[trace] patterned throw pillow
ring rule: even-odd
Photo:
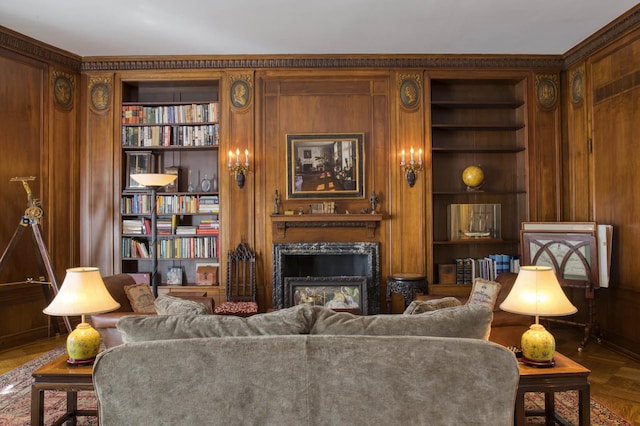
[[[477,277],[474,281],[470,296],[467,302],[467,305],[483,305],[488,307],[493,310],[501,288],[501,284],[494,281],[490,281],[483,279]]]
[[[158,315],[203,315],[208,313],[207,307],[203,304],[195,301],[183,299],[182,298],[166,295],[159,295],[154,304],[156,311]]]
[[[156,311],[154,305],[155,299],[148,284],[144,283],[139,284],[125,285],[124,290],[129,300],[134,312],[139,313],[155,313]]]
[[[218,315],[227,315],[240,316],[245,317],[254,315],[258,313],[258,305],[254,302],[226,302],[214,308],[214,313]]]
[[[405,315],[412,315],[427,312],[433,311],[444,308],[459,306],[462,304],[457,298],[453,297],[445,297],[445,298],[429,300],[425,301],[415,300],[410,303],[403,313]]]

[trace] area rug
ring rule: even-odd
[[[64,347],[60,347],[5,374],[0,376],[0,426],[30,426],[30,393],[32,381],[32,374],[34,370],[64,353]],[[556,404],[556,411],[560,416],[571,424],[578,425],[578,392],[570,391],[557,393],[555,398]],[[591,422],[592,426],[610,426],[614,425],[629,426],[633,425],[614,413],[603,405],[592,399],[590,404]],[[50,425],[65,412],[66,404],[66,392],[48,391],[45,396],[45,425]],[[78,394],[78,409],[96,409],[97,404],[94,392],[81,390]],[[529,411],[542,409],[544,405],[544,395],[540,393],[527,393],[525,397],[525,409]],[[89,416],[80,416],[77,422],[77,426],[98,425],[97,418]],[[529,425],[544,424],[544,417],[533,417],[526,419]]]
[[[30,426],[31,385],[33,381],[32,372],[46,363],[56,358],[65,352],[65,348],[61,347],[48,352],[38,358],[24,364],[20,367],[0,376],[0,426]],[[66,392],[54,391],[46,391],[44,400],[45,416],[44,415],[45,425],[51,425],[66,412]],[[78,409],[96,409],[97,401],[93,391],[79,391],[78,396]],[[98,425],[97,418],[92,416],[79,416],[76,425]]]

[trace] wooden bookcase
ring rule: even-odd
[[[218,191],[219,159],[218,153],[219,135],[218,81],[127,81],[122,83],[121,130],[122,180],[120,211],[122,272],[133,273],[151,272],[150,191],[136,186],[136,181],[128,178],[130,173],[174,173],[178,175],[176,183],[157,193],[157,242],[159,286],[167,285],[167,272],[172,268],[181,268],[182,287],[196,284],[196,267],[200,264],[219,264],[220,240],[219,218],[220,204]]]
[[[469,292],[470,284],[438,284],[438,264],[455,264],[455,259],[474,258],[483,258],[491,254],[519,255],[519,224],[527,218],[527,186],[526,182],[527,144],[526,81],[524,77],[499,79],[432,79],[430,83],[431,92],[432,168],[432,201],[433,211],[432,246],[434,275],[430,292],[437,294],[460,294]],[[499,204],[501,208],[500,232],[480,238],[451,239],[448,233],[448,206],[453,204]],[[463,170],[470,165],[480,166],[485,174],[484,185],[478,190],[468,191],[461,177]]]

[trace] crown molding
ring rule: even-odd
[[[48,45],[13,31],[7,28],[0,26],[0,46],[7,49],[32,58],[61,66],[77,71],[81,71],[82,58],[76,55]]]
[[[562,68],[564,62],[561,55],[548,55],[544,56],[530,55],[423,55],[397,56],[373,55],[354,55],[318,56],[290,55],[288,56],[238,56],[164,57],[150,57],[84,58],[82,62],[82,71],[150,70],[219,69],[247,68],[252,69],[294,69],[305,68],[322,69],[326,68],[337,69],[412,68],[465,68],[518,68],[535,69]]]
[[[597,51],[605,47],[617,39],[634,30],[640,27],[640,6],[637,6],[627,13],[620,17],[589,37],[584,41],[565,53],[564,68],[567,69],[579,62],[586,59],[592,55]]]

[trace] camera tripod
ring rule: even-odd
[[[49,285],[53,291],[54,297],[58,294],[59,288],[51,260],[41,233],[39,222],[43,215],[43,211],[39,200],[34,198],[29,186],[28,181],[32,181],[36,178],[32,176],[28,177],[15,177],[10,179],[10,181],[21,181],[26,192],[28,201],[25,213],[21,218],[16,230],[11,239],[9,244],[0,258],[0,271],[9,257],[23,233],[27,227],[31,228],[36,246],[40,255],[39,261],[41,268],[44,267],[49,280]],[[73,330],[69,318],[65,315],[63,318],[66,328],[69,333]]]

